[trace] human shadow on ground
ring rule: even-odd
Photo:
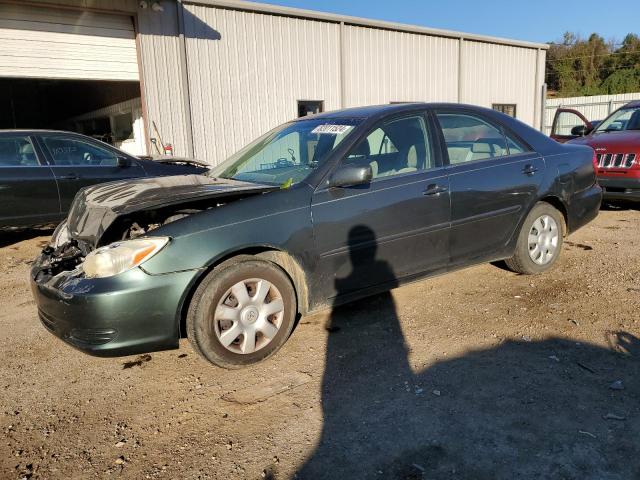
[[[438,361],[423,371],[415,373],[409,363],[405,337],[416,332],[402,331],[393,297],[386,293],[343,307],[333,308],[322,388],[323,430],[316,449],[297,473],[296,479],[556,479],[640,479],[640,340],[627,332],[608,333],[608,347],[601,347],[558,337],[536,342],[507,341],[494,348],[471,351],[460,357]],[[370,257],[378,274],[393,283],[393,273],[387,262]],[[353,276],[357,276],[361,259],[353,263]],[[350,283],[348,279],[337,279],[337,286]],[[439,323],[439,318],[424,318],[424,322]]]

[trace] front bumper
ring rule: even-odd
[[[34,264],[31,271],[31,285],[41,321],[49,331],[69,344],[87,353],[98,356],[121,356],[177,348],[180,335],[179,331],[181,307],[191,284],[195,281],[198,271],[194,270],[160,275],[149,275],[140,268],[136,268],[110,278],[86,279],[80,270],[63,272],[49,279],[41,275],[44,254]]]
[[[598,177],[598,183],[603,187],[604,195],[604,199],[609,200],[623,200],[640,201],[640,178],[616,178]]]

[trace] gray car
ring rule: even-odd
[[[25,227],[44,224],[58,223],[66,217],[74,197],[81,188],[96,184],[115,180],[164,175],[191,174],[205,172],[206,168],[183,161],[159,162],[139,159],[98,140],[78,133],[47,130],[0,130],[0,228],[15,227]]]
[[[124,355],[178,347],[180,336],[187,335],[195,349],[209,362],[232,369],[262,360],[277,351],[286,341],[300,315],[393,288],[398,285],[481,262],[504,260],[510,269],[525,274],[541,273],[552,267],[561,253],[564,237],[597,217],[602,194],[596,180],[590,147],[562,145],[505,114],[477,107],[445,104],[407,104],[357,108],[306,117],[277,127],[206,174],[115,182],[85,189],[78,194],[68,217],[32,268],[32,286],[41,320],[47,329],[73,346],[94,355]]]

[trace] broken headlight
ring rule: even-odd
[[[169,241],[169,237],[148,237],[131,240],[118,242],[96,249],[87,255],[83,264],[82,268],[87,278],[101,278],[113,276],[131,269],[140,265],[152,257],[166,245]]]

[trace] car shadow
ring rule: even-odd
[[[601,205],[601,210],[606,211],[640,211],[640,202],[622,201],[604,201]]]
[[[44,236],[50,237],[53,232],[53,228],[47,228],[45,229],[31,229],[9,230],[0,230],[0,248],[7,247],[23,241],[29,240],[37,237]]]
[[[320,440],[315,450],[297,472],[296,479],[541,479],[617,479],[640,478],[640,340],[627,332],[610,333],[607,337],[609,346],[605,348],[564,338],[551,338],[541,341],[506,341],[493,348],[470,351],[456,358],[438,360],[423,371],[414,371],[409,362],[405,336],[421,334],[410,330],[402,330],[393,296],[388,292],[347,306],[334,308],[331,314],[322,391],[323,426]],[[393,282],[393,271],[386,262],[370,257],[381,277]],[[336,279],[336,286],[348,284],[348,279]],[[438,318],[424,318],[425,322],[440,322]],[[353,275],[357,275],[358,263],[353,263]]]

